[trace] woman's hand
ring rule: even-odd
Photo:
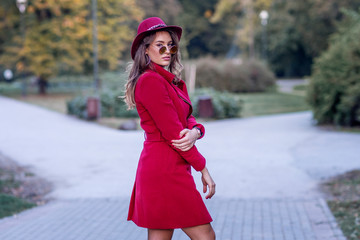
[[[208,194],[207,194],[205,198],[207,199],[211,199],[211,198],[215,193],[215,187],[216,185],[209,173],[206,167],[201,171],[202,175],[201,179],[203,184],[203,192],[205,193],[207,192],[207,188],[209,188]]]
[[[200,137],[199,130],[198,131],[195,127],[191,130],[190,130],[186,128],[180,132],[180,139],[178,140],[172,140],[172,142],[173,146],[183,151],[187,151],[191,149],[195,143],[198,138]]]

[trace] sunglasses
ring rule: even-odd
[[[178,47],[174,45],[170,46],[169,47],[169,51],[171,55],[172,53],[172,55],[176,53],[177,53],[178,49]],[[159,52],[161,55],[165,53],[168,48],[167,46],[162,45],[161,47],[160,45]]]

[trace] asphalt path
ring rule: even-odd
[[[206,130],[205,138],[199,140],[196,144],[207,160],[207,165],[217,185],[217,192],[213,199],[205,201],[214,219],[213,225],[218,239],[282,239],[345,240],[318,189],[318,183],[329,177],[360,167],[360,134],[348,133],[323,130],[315,126],[310,112],[295,113],[240,119],[223,120],[204,123]],[[48,197],[54,199],[50,203],[24,212],[17,216],[0,219],[0,239],[9,240],[88,239],[146,239],[146,229],[137,228],[132,222],[126,222],[127,207],[134,180],[138,160],[144,139],[143,131],[121,131],[112,129],[28,104],[0,96],[0,154],[9,157],[20,165],[27,167],[37,175],[53,183],[54,188]],[[187,239],[186,235],[177,230],[173,239]],[[199,190],[201,190],[200,174],[193,172]]]
[[[322,130],[315,126],[310,111],[242,119],[223,120],[204,123],[206,130],[206,136],[196,143],[201,153],[206,157],[209,170],[217,184],[217,196],[236,198],[310,198],[320,196],[317,187],[320,180],[360,167],[360,134],[348,133]],[[119,131],[14,100],[0,97],[0,152],[24,166],[30,167],[36,174],[47,179],[55,185],[54,190],[50,195],[54,198],[80,198],[125,197],[130,195],[134,180],[138,160],[144,139],[143,131]],[[200,175],[193,170],[197,184],[200,185]]]

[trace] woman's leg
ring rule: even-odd
[[[172,229],[148,229],[148,240],[171,240],[174,230]]]
[[[212,224],[204,224],[206,225],[202,225],[186,228],[181,229],[189,236],[191,240],[215,240],[215,233],[211,225]]]

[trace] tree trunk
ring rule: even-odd
[[[42,95],[45,95],[47,93],[48,81],[45,79],[41,77],[39,77],[38,80],[38,93]]]

